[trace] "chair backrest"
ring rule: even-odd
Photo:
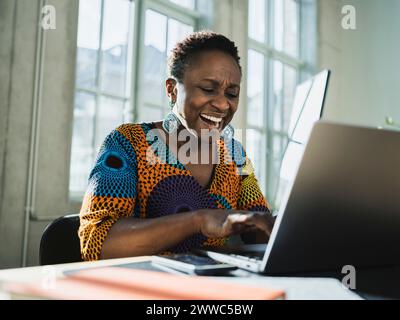
[[[80,222],[78,213],[73,215],[67,215],[59,218],[50,223],[45,229],[42,236],[40,244],[39,256],[40,264],[43,265],[48,265],[65,263],[78,262],[82,261],[80,250],[80,243],[78,235],[78,230]]]

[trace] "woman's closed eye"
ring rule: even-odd
[[[213,93],[214,91],[214,89],[213,88],[201,87],[201,90],[207,93]]]
[[[237,98],[238,97],[238,93],[227,92],[226,95],[231,98]]]
[[[213,94],[215,91],[215,89],[213,88],[204,87],[200,87],[200,89],[204,92],[208,94]],[[230,98],[236,98],[238,97],[238,93],[234,92],[227,92],[224,94]]]

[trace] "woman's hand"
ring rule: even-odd
[[[253,230],[262,230],[268,237],[272,231],[273,223],[273,219],[270,214],[259,212],[251,212],[232,210],[203,209],[196,212],[197,216],[198,216],[199,230],[204,236],[212,238],[225,237],[233,234],[252,231]]]

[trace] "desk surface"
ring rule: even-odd
[[[359,296],[345,288],[342,285],[338,280],[323,278],[305,278],[283,277],[269,277],[255,274],[241,270],[234,271],[234,277],[214,277],[214,279],[270,288],[283,289],[286,293],[287,299],[313,300],[328,299],[361,299]],[[152,257],[138,257],[132,258],[106,260],[94,262],[87,262],[66,264],[50,266],[45,266],[11,269],[0,270],[0,282],[8,281],[25,282],[47,281],[52,277],[65,277],[65,272],[83,269],[139,263],[150,262]],[[0,299],[7,299],[8,297],[6,293],[0,291]]]

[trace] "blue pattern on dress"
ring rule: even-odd
[[[232,209],[232,207],[226,199],[222,195],[212,194],[211,195],[212,197],[221,204],[224,208],[230,210],[228,209]]]
[[[238,168],[242,168],[245,165],[246,161],[246,154],[244,149],[241,143],[237,140],[233,138],[228,140],[224,140],[224,143],[227,148],[228,152],[235,164]]]
[[[124,198],[132,198],[136,196],[137,176],[137,165],[135,152],[130,142],[121,134],[115,130],[108,135],[103,144],[97,157],[95,165],[89,176],[89,184],[88,191],[94,195],[98,196]],[[106,162],[110,156],[119,159],[121,162],[121,166],[117,168],[111,166]]]
[[[157,129],[150,124],[144,123],[141,125],[144,133],[146,137],[146,140],[153,150],[154,154],[160,159],[162,163],[170,165],[181,170],[185,170],[185,168],[179,161],[171,151],[164,141],[161,139],[157,133]]]

